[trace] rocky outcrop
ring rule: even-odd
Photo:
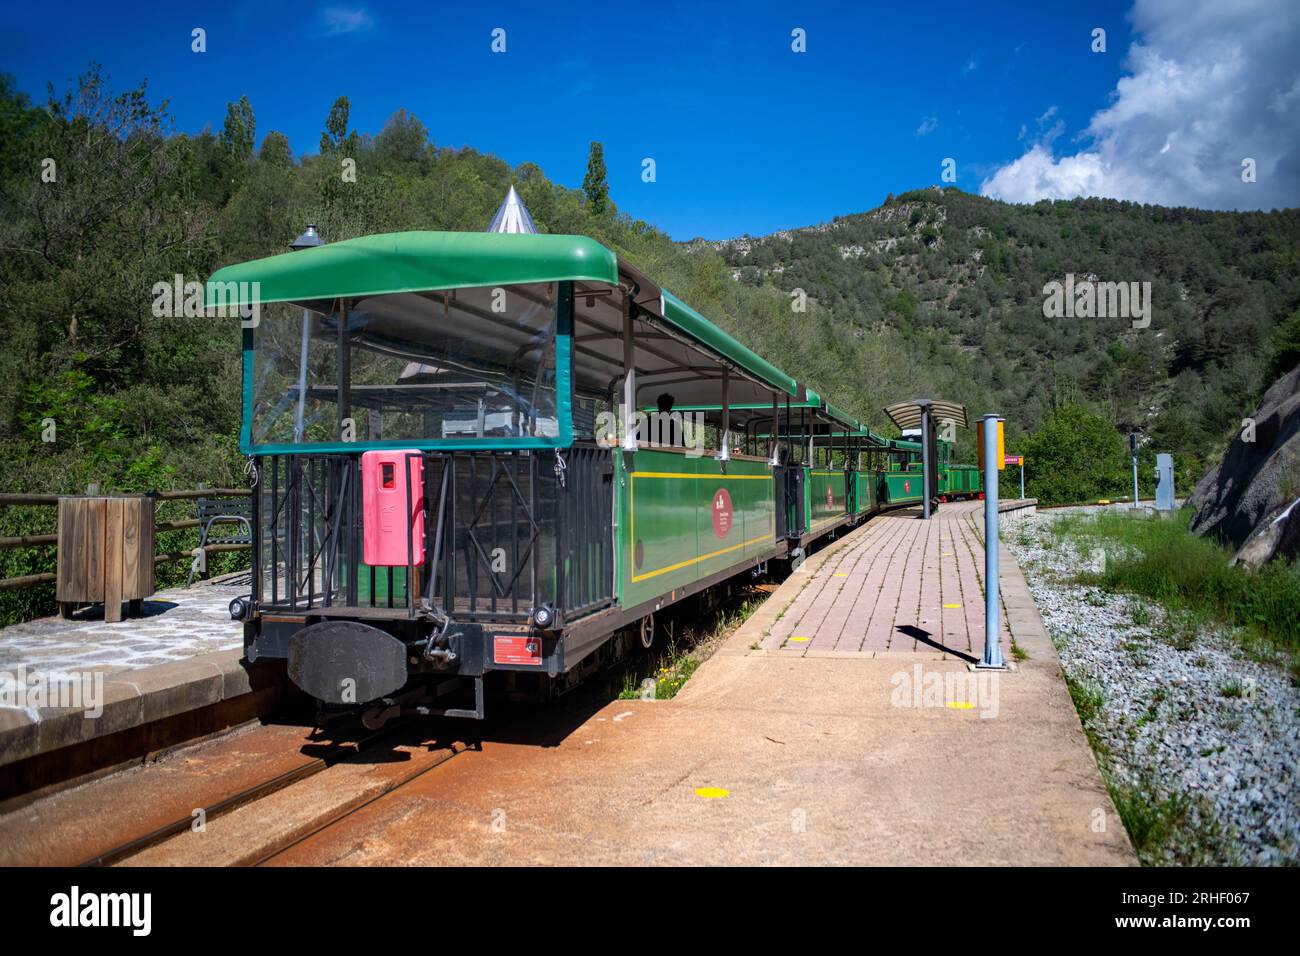
[[[1238,550],[1233,562],[1257,567],[1277,557],[1295,558],[1300,555],[1300,366],[1271,385],[1257,409],[1230,445],[1222,463],[1210,469],[1198,483],[1188,503],[1195,509],[1191,530],[1196,533],[1213,535]]]

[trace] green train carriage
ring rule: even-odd
[[[214,273],[207,286],[208,307],[252,313],[243,330],[243,416],[239,446],[253,464],[253,593],[232,603],[249,662],[281,661],[297,684],[325,706],[363,708],[372,724],[403,710],[482,718],[485,676],[498,671],[510,682],[564,682],[654,634],[654,612],[776,559],[796,564],[813,545],[876,511],[909,501],[910,450],[874,435],[805,385],[749,350],[598,242],[579,236],[413,232],[364,237],[231,266]],[[666,395],[676,411],[698,412],[699,428],[656,441],[644,411]]]

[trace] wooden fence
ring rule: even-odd
[[[191,500],[203,498],[224,498],[247,497],[252,493],[248,489],[216,488],[194,490],[180,490],[149,493],[145,496],[158,501]],[[51,533],[31,534],[12,537],[0,537],[0,549],[58,547],[58,531]],[[13,493],[0,493],[0,506],[57,506],[61,495]],[[0,590],[9,590],[56,582],[56,572],[44,572],[0,579]],[[179,530],[196,529],[201,525],[198,518],[155,522],[155,534]],[[191,549],[154,555],[154,565],[194,557]],[[252,546],[247,543],[215,543],[204,546],[207,552],[225,552],[247,549]],[[87,494],[99,494],[92,486]]]

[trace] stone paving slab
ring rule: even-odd
[[[0,671],[12,671],[23,665],[29,674],[95,670],[111,673],[123,670],[158,665],[242,646],[242,624],[230,619],[228,605],[233,597],[249,594],[248,584],[206,584],[193,587],[162,590],[145,601],[141,617],[128,617],[117,623],[104,622],[101,605],[81,609],[70,619],[50,617],[0,628]]]
[[[144,602],[143,615],[105,623],[101,606],[84,607],[70,619],[51,617],[0,628],[0,766],[137,728],[251,694],[260,689],[242,665],[242,624],[229,618],[228,603],[233,597],[248,594],[248,585],[237,580],[162,590]]]

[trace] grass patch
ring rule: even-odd
[[[1093,516],[1068,515],[1055,522],[1051,534],[1073,538],[1080,549],[1094,543],[1106,546],[1105,570],[1083,574],[1084,581],[1111,591],[1121,591],[1152,598],[1174,613],[1166,638],[1182,651],[1190,648],[1198,628],[1210,622],[1236,628],[1248,649],[1265,648],[1285,655],[1294,675],[1300,671],[1300,565],[1276,561],[1255,572],[1229,565],[1230,552],[1214,541],[1192,535],[1186,528],[1190,515],[1185,511],[1174,520],[1137,520],[1123,514],[1105,513]]]
[[[1109,770],[1103,769],[1105,783],[1140,861],[1145,865],[1166,865],[1171,862],[1182,865],[1239,865],[1238,853],[1233,848],[1233,841],[1221,825],[1214,821],[1203,798],[1194,799],[1181,792],[1162,792],[1148,777],[1132,783],[1117,780]]]
[[[1098,684],[1088,681],[1079,681],[1067,676],[1067,684],[1071,698],[1082,723],[1087,731],[1089,725],[1099,713],[1104,703],[1104,693]]]
[[[619,699],[672,699],[727,635],[747,619],[767,596],[751,594],[738,603],[706,615],[699,625],[684,627],[679,638],[675,624],[668,624],[665,648],[657,655],[651,657],[650,673],[644,677],[635,664],[625,670]],[[648,686],[653,680],[653,694]]]

